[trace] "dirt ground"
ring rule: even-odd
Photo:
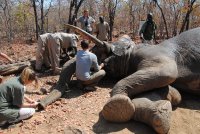
[[[108,133],[117,134],[153,134],[155,133],[151,128],[144,124],[138,122],[132,121],[125,123],[117,124],[119,123],[110,123],[104,120],[101,115],[101,110],[106,102],[109,98],[109,94],[115,82],[111,80],[104,80],[97,86],[97,90],[92,92],[84,92],[78,89],[71,89],[65,93],[63,97],[54,103],[48,106],[45,110],[36,112],[36,114],[31,118],[5,128],[0,128],[0,134],[29,134],[33,133],[40,134],[50,134],[61,133],[70,134],[69,130],[71,130],[75,133],[94,134],[92,133],[104,134]],[[177,107],[173,109],[172,115],[171,126],[169,134],[200,134],[200,97],[183,93],[183,100],[181,104]],[[0,51],[1,51],[7,54],[15,60],[22,59],[29,59],[34,57],[35,53],[36,44],[31,45],[25,44],[17,44],[17,43],[10,46],[2,46],[1,44]],[[45,74],[39,74],[40,88],[44,88],[49,90],[53,85],[55,85],[59,77],[60,76],[52,76],[47,73]],[[27,95],[31,98],[37,100],[47,95],[40,95],[34,88],[33,84],[27,87]],[[10,76],[4,78],[5,81]],[[4,63],[6,62],[1,61],[0,64]]]

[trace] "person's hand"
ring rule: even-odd
[[[24,96],[25,100],[29,103],[31,103],[31,104],[35,102],[35,101],[30,98],[26,96]]]
[[[36,108],[37,107],[39,103],[36,101],[34,101],[31,105],[31,107]]]
[[[100,65],[100,69],[102,69],[104,67],[104,63],[101,63]]]

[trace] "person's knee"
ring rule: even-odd
[[[30,108],[29,116],[30,115],[31,117],[34,113],[35,115],[35,109],[34,108]]]
[[[26,114],[27,118],[31,116],[35,113],[35,109],[33,108],[21,108],[20,111],[20,116],[25,116]]]
[[[107,75],[106,74],[105,70],[100,70],[100,74],[103,76]]]

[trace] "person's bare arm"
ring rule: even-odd
[[[101,63],[100,65],[100,69],[102,69],[104,67],[104,63]]]
[[[34,101],[36,102],[30,104],[26,103],[24,103],[19,107],[24,108],[36,108],[38,106],[38,102]]]
[[[0,52],[0,56],[5,59],[8,60],[11,64],[13,61],[13,59],[12,59],[8,56],[5,54]]]
[[[33,108],[36,108],[38,104],[39,103],[26,96],[24,96],[24,99],[29,103],[24,103],[19,107],[27,108],[31,108],[29,107]]]
[[[24,96],[24,99],[29,103],[34,103],[35,101],[30,98],[26,96]]]

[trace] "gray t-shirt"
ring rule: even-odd
[[[88,32],[92,32],[92,29],[91,24],[95,22],[95,21],[91,16],[85,17],[86,16],[82,16],[78,18],[77,21],[78,22],[82,23],[81,24],[81,28],[86,31]]]
[[[81,50],[77,52],[76,61],[76,75],[77,79],[84,81],[86,81],[90,79],[90,69],[93,67],[95,71],[99,71],[100,69],[99,65],[98,64],[96,55],[88,51]]]
[[[19,105],[20,107],[23,103],[24,93],[24,85],[20,82],[19,77],[15,77],[6,81],[1,84],[0,85],[0,122],[2,121],[15,120],[19,115]]]

